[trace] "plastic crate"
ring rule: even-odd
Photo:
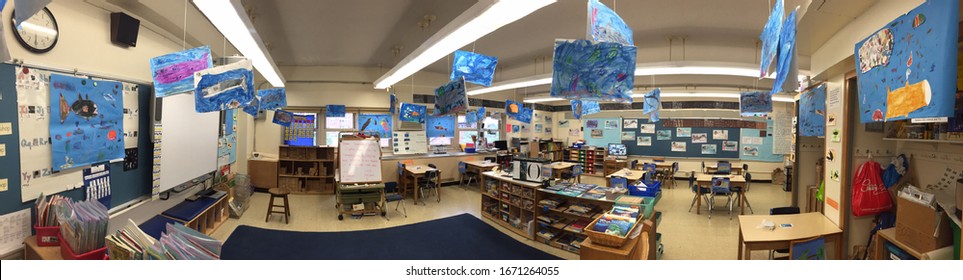
[[[657,201],[655,197],[641,196],[637,196],[624,195],[615,200],[615,205],[621,205],[638,206],[642,215],[639,219],[648,219],[652,214],[654,210],[654,207]]]
[[[59,236],[60,230],[59,226],[41,227],[34,225],[34,229],[36,232],[37,242],[38,246],[59,246]]]
[[[918,260],[918,259],[892,243],[886,242],[885,246],[889,260]]]
[[[661,182],[653,181],[645,182],[646,187],[641,188],[633,184],[628,185],[629,195],[634,196],[656,197],[660,193],[661,189]]]
[[[60,247],[61,255],[64,260],[103,260],[105,259],[107,247],[104,247],[80,254],[75,254],[68,244],[63,241],[63,238],[57,237],[60,241]]]

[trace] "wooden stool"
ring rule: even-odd
[[[268,206],[265,222],[269,222],[268,221],[272,213],[284,214],[284,220],[287,225],[290,214],[288,199],[288,194],[291,192],[287,190],[279,188],[271,188],[268,192],[270,193],[269,208]],[[283,205],[275,205],[275,198],[283,198]],[[276,207],[281,207],[285,211],[276,211],[272,210]]]

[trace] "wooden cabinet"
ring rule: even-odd
[[[271,159],[264,159],[256,160],[252,159],[248,161],[248,173],[251,179],[251,184],[258,189],[264,189],[264,190],[277,187],[278,179],[278,161]]]
[[[334,194],[336,183],[335,178],[336,162],[335,147],[317,147],[279,146],[279,158],[277,166],[277,186],[296,194]]]
[[[539,184],[514,180],[509,177],[497,176],[490,171],[483,173],[481,186],[482,200],[482,216],[528,239],[533,239],[533,233],[535,220],[536,194]]]
[[[604,163],[604,176],[607,176],[615,172],[624,169],[622,168],[627,168],[627,161],[625,160],[605,160]]]

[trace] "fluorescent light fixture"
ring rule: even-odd
[[[462,47],[506,25],[522,18],[537,10],[555,2],[555,0],[479,0],[478,2],[442,28],[385,74],[375,81],[375,89],[385,89],[419,71],[423,68]]]
[[[717,99],[740,99],[740,93],[736,92],[662,92],[660,95],[661,98],[698,98],[710,100]],[[794,102],[793,96],[783,95],[776,95],[772,97],[773,102]],[[632,98],[640,98],[644,97],[644,94],[633,94]]]
[[[490,87],[485,87],[468,90],[466,95],[475,95],[499,91],[542,85],[551,84],[552,78],[551,72],[546,74],[542,74],[501,82],[494,84]]]
[[[193,0],[194,5],[204,14],[215,27],[242,55],[251,60],[254,68],[274,87],[284,87],[284,80],[278,69],[252,24],[239,0]]]
[[[539,97],[527,98],[522,101],[525,103],[534,103],[545,102],[562,101],[566,100],[566,99],[555,97],[547,97],[541,96],[543,97]]]

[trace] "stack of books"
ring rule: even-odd
[[[219,259],[222,242],[179,224],[166,224],[166,232],[162,234],[159,241],[143,232],[132,220],[128,220],[128,224],[122,229],[117,231],[117,233],[106,238],[110,259],[115,260],[212,260]]]
[[[552,197],[554,198],[547,198],[540,201],[539,202],[539,206],[546,206],[550,208],[556,208],[561,204],[564,202],[561,199]]]
[[[35,202],[36,224],[39,227],[48,227],[59,226],[56,214],[52,209],[56,208],[59,205],[69,200],[63,196],[57,195],[46,197],[41,193],[37,200]]]
[[[96,200],[76,202],[66,199],[56,204],[53,209],[56,214],[56,218],[60,226],[62,240],[74,253],[78,255],[103,248],[105,245],[105,238],[107,231],[107,226],[109,218],[106,207]]]

